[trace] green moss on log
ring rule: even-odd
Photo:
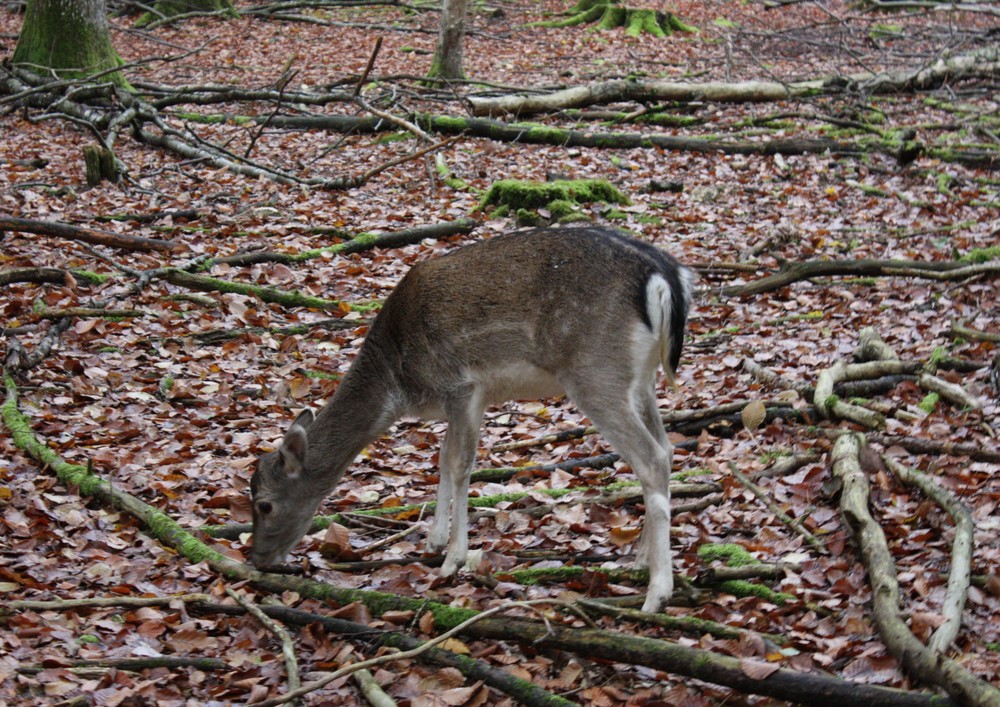
[[[164,278],[173,284],[197,290],[249,295],[270,303],[274,303],[289,307],[306,307],[331,311],[341,311],[352,308],[340,300],[329,300],[300,293],[284,291],[273,288],[229,281],[179,270],[169,270]]]
[[[985,263],[994,260],[1000,259],[1000,246],[992,246],[984,248],[974,248],[960,258],[961,262],[977,264]]]
[[[724,543],[720,544],[704,544],[698,548],[698,555],[700,559],[707,562],[717,560],[725,562],[727,566],[736,567],[759,564],[759,561],[752,556],[747,550],[740,545],[732,543]]]
[[[626,205],[630,202],[625,195],[605,179],[561,180],[543,182],[509,179],[504,179],[494,183],[481,200],[477,208],[484,209],[488,206],[506,206],[512,209],[521,209],[536,210],[542,208],[551,209],[552,202],[562,202],[556,207],[563,210],[566,204],[603,203],[613,203]]]

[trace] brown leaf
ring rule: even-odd
[[[350,531],[345,527],[336,523],[331,523],[327,528],[319,548],[321,554],[325,557],[336,560],[354,560],[358,559],[358,555],[352,548],[350,544]]]
[[[752,432],[757,429],[766,420],[766,408],[763,402],[759,400],[753,400],[745,406],[741,412],[741,418],[744,428]]]
[[[637,540],[641,533],[641,527],[612,527],[609,533],[609,538],[612,543],[619,547],[633,543]]]
[[[752,658],[740,658],[740,666],[745,675],[755,680],[763,680],[778,670],[779,666],[775,664]]]

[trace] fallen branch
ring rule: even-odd
[[[753,678],[744,670],[740,660],[659,640],[595,629],[577,629],[507,617],[500,619],[488,617],[472,624],[466,622],[477,614],[468,610],[436,604],[423,597],[409,599],[389,594],[338,587],[303,578],[262,573],[209,548],[184,530],[169,516],[120,490],[107,481],[90,475],[85,468],[66,463],[34,437],[28,422],[17,409],[17,389],[11,376],[5,373],[6,400],[0,408],[0,418],[9,429],[17,447],[55,471],[62,482],[78,487],[82,496],[96,498],[108,506],[124,510],[143,522],[154,536],[193,562],[204,562],[227,578],[249,580],[266,591],[294,590],[304,597],[332,600],[344,605],[361,600],[378,614],[391,609],[433,612],[438,630],[449,630],[464,624],[464,632],[471,637],[521,641],[541,649],[564,650],[599,659],[638,664],[731,687],[737,690],[820,706],[842,707],[844,703],[880,705],[887,707],[938,707],[955,704],[934,695],[854,683],[817,673],[802,673],[778,667],[764,679]]]
[[[166,241],[122,234],[118,234],[106,231],[56,222],[39,221],[14,217],[0,214],[0,236],[5,230],[30,233],[135,251],[149,251],[168,252],[181,250],[185,247],[175,241]]]
[[[960,407],[970,409],[979,409],[983,407],[982,402],[958,385],[946,381],[936,376],[924,372],[917,379],[920,386],[926,390],[936,393]]]
[[[274,303],[287,307],[305,307],[345,313],[351,308],[346,303],[303,294],[299,292],[289,292],[270,287],[235,282],[187,272],[179,269],[170,268],[163,272],[162,277],[172,284],[200,291],[232,293],[254,296],[265,302]]]
[[[904,364],[899,361],[879,361],[856,364],[848,364],[841,359],[830,367],[821,371],[818,377],[814,397],[814,403],[817,409],[829,418],[850,420],[871,428],[881,428],[885,426],[885,419],[882,414],[841,400],[833,391],[835,383],[845,380],[856,380],[904,372]]]
[[[76,659],[53,659],[57,665],[37,665],[31,664],[19,666],[16,672],[27,675],[34,675],[57,666],[74,672],[88,668],[96,668],[105,672],[112,669],[123,671],[133,671],[137,672],[159,668],[176,669],[189,667],[205,671],[233,670],[232,666],[222,659],[206,657],[192,657],[165,655],[136,658]]]
[[[419,656],[423,660],[458,670],[469,679],[480,680],[491,687],[510,696],[528,707],[569,707],[574,703],[548,692],[529,681],[518,678],[502,669],[471,657],[454,653],[448,650],[432,647]],[[332,635],[359,637],[369,644],[404,650],[411,650],[424,646],[425,642],[401,632],[378,630],[365,624],[303,611],[282,605],[270,604],[259,607],[263,613],[286,624],[305,627],[314,624],[320,625]],[[214,614],[218,613],[237,615],[243,613],[242,607],[205,603],[192,604],[192,610],[201,613]]]
[[[1000,451],[992,449],[986,449],[968,444],[956,443],[944,440],[935,440],[897,435],[890,435],[878,433],[869,433],[867,437],[868,441],[885,447],[898,446],[913,454],[937,454],[964,457],[977,461],[989,463],[1000,463]],[[850,432],[845,430],[818,429],[814,432],[826,437],[837,438]]]
[[[214,258],[205,261],[198,267],[205,269],[217,264],[224,264],[232,266],[244,266],[268,262],[287,264],[303,262],[328,254],[347,255],[373,249],[383,249],[396,248],[421,242],[427,239],[441,239],[470,233],[478,224],[475,220],[468,218],[461,218],[456,220],[426,225],[384,233],[363,233],[333,245],[297,253],[256,252],[242,253]]]
[[[286,668],[288,687],[289,692],[299,690],[301,683],[294,641],[285,629],[272,619],[251,601],[235,591],[230,586],[225,588],[227,595],[234,600],[276,637],[279,639]]]
[[[738,103],[783,101],[841,92],[849,85],[859,86],[866,94],[932,88],[949,79],[972,76],[993,77],[1000,69],[997,50],[993,47],[963,55],[943,58],[929,66],[913,71],[884,72],[880,73],[864,72],[850,76],[789,83],[761,81],[692,83],[656,80],[644,81],[629,79],[607,81],[589,85],[573,87],[549,93],[528,95],[522,94],[491,98],[469,97],[473,114],[478,116],[507,114],[524,115],[626,101],[644,103],[659,101],[682,102],[717,102]]]
[[[792,518],[777,506],[760,487],[739,471],[734,463],[730,462],[729,469],[732,474],[741,484],[752,492],[757,499],[761,501],[776,518],[787,525],[804,538],[809,545],[822,554],[829,554],[828,550],[822,542],[804,527],[799,519]]]
[[[90,282],[101,282],[103,278],[83,271],[49,267],[29,267],[27,268],[14,268],[0,271],[0,286],[4,286],[17,283],[54,284],[72,286],[78,278]]]
[[[945,620],[934,632],[928,644],[931,649],[940,653],[946,652],[954,641],[961,627],[962,613],[967,600],[971,574],[971,558],[974,541],[974,524],[970,510],[945,488],[929,476],[907,467],[894,458],[884,455],[882,459],[886,465],[904,484],[918,488],[947,512],[955,524],[955,535],[952,545],[951,566],[946,593],[941,612]]]
[[[832,472],[842,483],[840,507],[842,515],[858,546],[872,588],[873,620],[886,646],[913,678],[939,686],[960,703],[996,707],[1000,702],[1000,690],[968,672],[959,664],[924,646],[909,630],[899,611],[901,599],[894,561],[882,529],[869,512],[869,486],[859,461],[865,438],[855,434],[844,434],[835,443],[831,458]]]
[[[951,325],[951,333],[957,336],[968,339],[982,341],[986,341],[994,343],[1000,343],[1000,334],[973,329],[958,321],[953,321]]]
[[[832,261],[811,260],[799,262],[787,262],[775,273],[745,284],[728,286],[712,291],[725,296],[751,296],[780,289],[801,281],[834,276],[851,277],[865,277],[888,276],[904,273],[910,277],[928,277],[934,279],[964,279],[967,263],[953,261],[929,262],[897,260],[862,260]],[[986,262],[980,274],[1000,275],[1000,261]]]

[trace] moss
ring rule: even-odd
[[[789,594],[773,590],[763,585],[744,580],[728,580],[719,584],[720,589],[739,597],[743,597],[754,596],[778,605],[782,605],[790,601],[794,601],[795,597]]]
[[[15,66],[20,64],[31,71],[52,75],[59,79],[83,78],[118,67],[124,63],[113,46],[105,14],[82,11],[74,2],[33,2],[27,6],[21,32],[11,60]],[[112,71],[100,77],[99,82],[109,83],[132,90],[125,77],[120,71]]]
[[[985,248],[976,248],[961,256],[960,262],[979,264],[995,260],[1000,259],[1000,246],[992,246]]]
[[[76,279],[85,281],[89,284],[98,285],[103,284],[109,280],[110,276],[86,270],[78,269],[73,269],[70,271]]]
[[[740,545],[732,543],[724,543],[722,544],[704,544],[698,548],[698,556],[704,561],[720,560],[725,561],[726,565],[732,567],[737,567],[751,565],[760,563],[747,550]]]
[[[937,407],[937,406],[940,401],[940,395],[935,392],[931,392],[924,397],[918,405],[920,409],[929,415],[933,413]]]
[[[379,136],[376,140],[376,144],[389,144],[404,141],[411,140],[413,137],[412,133],[406,132],[398,132],[396,133],[390,133]]]
[[[341,374],[328,372],[329,371],[311,370],[307,370],[302,373],[307,378],[317,380],[332,380],[337,381],[341,379]]]
[[[288,307],[305,307],[326,310],[340,311],[356,308],[342,302],[306,295],[296,291],[284,291],[273,288],[229,281],[211,277],[189,273],[181,270],[174,269],[167,272],[166,279],[173,284],[203,291],[213,291],[254,296],[266,302],[276,303]]]
[[[626,196],[605,179],[559,180],[548,182],[540,182],[510,179],[504,179],[494,183],[482,198],[477,208],[481,209],[491,205],[506,205],[514,209],[528,209],[549,208],[552,201],[561,201],[576,204],[601,202],[605,203],[628,204]]]
[[[225,124],[229,119],[226,115],[218,114],[204,114],[185,111],[181,111],[174,114],[177,118],[188,122],[204,124]]]
[[[634,37],[647,33],[657,38],[663,38],[674,32],[697,32],[696,28],[690,26],[680,21],[672,13],[643,8],[637,9],[618,4],[617,0],[594,0],[586,2],[581,2],[568,12],[569,16],[561,19],[536,22],[528,26],[559,28],[585,24],[597,23],[597,29],[608,31],[623,26],[627,35]]]
[[[943,347],[938,345],[932,353],[928,360],[928,365],[933,368],[938,368],[943,361],[948,358],[948,351]]]
[[[451,116],[433,116],[430,122],[430,127],[443,132],[452,133],[459,133],[468,129],[468,121],[463,118]]]
[[[571,215],[577,213],[577,208],[572,201],[561,199],[557,199],[550,202],[546,207],[554,218],[561,219]]]
[[[548,583],[556,583],[569,581],[582,578],[587,574],[597,574],[606,575],[610,581],[615,582],[626,581],[641,584],[648,582],[648,571],[644,569],[612,569],[602,568],[596,569],[577,566],[564,566],[562,567],[536,568],[509,571],[497,573],[498,578],[509,579],[526,586]]]

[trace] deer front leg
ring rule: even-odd
[[[452,503],[455,496],[455,488],[452,475],[445,472],[443,462],[439,474],[440,479],[438,489],[436,507],[428,538],[428,546],[432,553],[441,553],[448,546]],[[443,448],[440,456],[443,461],[445,454]]]
[[[478,391],[470,390],[467,394],[448,407],[449,424],[440,455],[440,480],[437,506],[430,536],[431,547],[447,547],[445,559],[440,574],[445,577],[454,576],[465,563],[468,549],[468,496],[469,482],[475,458],[484,407]]]

